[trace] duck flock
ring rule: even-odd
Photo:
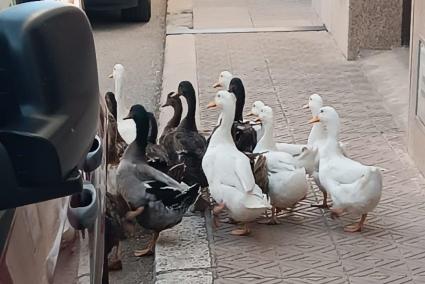
[[[361,232],[368,214],[375,208],[380,200],[382,188],[382,176],[380,167],[364,165],[350,158],[339,139],[340,119],[336,109],[324,105],[320,95],[314,94],[307,98],[305,107],[310,109],[312,117],[309,121],[312,126],[306,144],[279,143],[274,140],[274,124],[273,109],[259,100],[254,103],[249,114],[253,120],[244,120],[245,90],[241,79],[234,76],[229,71],[223,71],[214,87],[222,87],[208,105],[207,109],[219,108],[220,112],[216,126],[207,138],[199,133],[195,120],[196,110],[196,93],[189,81],[181,81],[176,91],[168,94],[164,106],[173,108],[173,115],[158,138],[157,122],[154,115],[138,104],[132,106],[129,112],[125,110],[122,93],[124,66],[116,64],[112,76],[115,80],[115,93],[109,92],[105,95],[108,123],[108,145],[107,164],[116,166],[116,194],[108,193],[107,221],[121,228],[127,228],[135,222],[154,232],[152,240],[146,248],[133,252],[137,257],[152,254],[160,232],[178,224],[188,209],[200,202],[201,188],[211,196],[212,212],[218,226],[217,216],[225,210],[232,221],[237,226],[230,234],[241,236],[250,235],[249,223],[266,214],[266,224],[278,224],[277,212],[291,208],[306,197],[309,189],[309,178],[313,179],[323,194],[323,203],[310,206],[329,209],[334,219],[344,213],[350,213],[361,217],[359,222],[344,228],[346,232]],[[187,113],[182,120],[182,96],[187,106]],[[328,199],[332,199],[332,207],[328,207]]]

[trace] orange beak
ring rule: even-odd
[[[213,84],[213,88],[217,88],[222,86],[221,83],[217,82],[218,83]]]
[[[307,122],[309,123],[312,124],[310,123],[315,123],[320,122],[320,120],[318,116],[316,116],[314,117]]]
[[[259,117],[258,117],[253,121],[258,122],[262,122],[261,118]]]
[[[245,116],[253,116],[255,114],[251,112],[250,112]]]
[[[217,105],[214,101],[212,101],[208,103],[207,108],[208,109],[214,108],[218,106]]]
[[[304,109],[308,109],[309,107],[309,105],[307,104],[302,107]]]

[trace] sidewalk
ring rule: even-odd
[[[293,212],[280,215],[281,225],[273,226],[254,224],[250,237],[237,237],[230,235],[233,225],[224,224],[214,232],[207,221],[207,231],[213,232],[208,244],[212,260],[211,268],[215,283],[357,283],[361,284],[386,283],[425,283],[425,225],[424,180],[410,160],[404,143],[406,133],[397,127],[392,114],[385,109],[383,99],[366,76],[359,62],[347,62],[327,32],[290,32],[286,33],[265,33],[194,35],[196,55],[196,71],[202,129],[212,129],[217,121],[218,112],[205,109],[207,104],[217,92],[211,87],[221,71],[228,70],[243,80],[247,94],[245,112],[248,112],[253,101],[262,100],[273,108],[275,115],[275,134],[278,141],[300,143],[306,142],[310,128],[307,123],[311,114],[301,108],[312,93],[319,93],[323,97],[325,104],[335,107],[341,118],[341,140],[346,144],[349,156],[363,163],[385,168],[383,195],[378,208],[368,216],[368,220],[363,233],[352,234],[343,232],[343,225],[356,221],[347,215],[336,221],[331,219],[328,211],[310,207],[310,204],[320,202],[321,194],[313,183],[307,199],[297,206]],[[202,0],[194,1],[194,7]]]

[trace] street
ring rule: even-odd
[[[128,111],[132,104],[142,104],[150,111],[156,112],[158,108],[158,100],[161,89],[163,57],[165,34],[165,20],[166,0],[152,1],[152,17],[149,23],[129,23],[121,22],[119,13],[109,12],[98,12],[89,14],[93,29],[97,56],[100,90],[101,94],[114,90],[114,80],[108,77],[112,72],[114,64],[119,63],[123,65],[126,70],[125,74],[123,92],[126,99]],[[143,248],[150,238],[150,234],[139,227],[134,238],[122,242],[122,254],[123,270],[110,272],[110,283],[126,283],[130,284],[153,283],[153,257],[137,258],[133,257],[133,250]]]

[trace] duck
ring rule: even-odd
[[[113,166],[118,165],[120,158],[128,145],[123,139],[118,131],[117,118],[117,105],[114,93],[112,92],[107,92],[105,95],[105,100],[106,110],[103,108],[101,108],[101,122],[103,126],[105,112],[107,117],[108,123],[108,139],[107,160],[107,164]]]
[[[213,102],[209,102],[207,109],[216,108],[222,109],[221,116],[222,116],[221,123],[213,134],[205,154],[202,160],[202,167],[208,180],[210,193],[213,198],[217,203],[213,210],[214,215],[219,214],[222,210],[226,209],[232,219],[243,224],[242,228],[233,230],[230,234],[241,236],[245,236],[250,234],[250,229],[248,223],[256,219],[267,209],[272,208],[259,187],[255,182],[250,163],[250,159],[243,153],[238,150],[231,134],[231,129],[234,121],[236,102],[236,97],[228,91],[218,91]]]
[[[379,167],[364,165],[343,155],[340,147],[338,138],[340,129],[340,119],[336,110],[331,107],[327,106],[321,108],[317,116],[313,117],[309,122],[312,123],[321,123],[326,131],[326,141],[320,152],[320,163],[319,178],[321,184],[332,197],[333,205],[331,209],[332,217],[338,217],[345,212],[355,215],[360,215],[361,217],[358,223],[344,227],[344,231],[349,232],[358,232],[362,231],[368,213],[374,210],[377,206],[380,200],[382,192],[382,176]]]
[[[256,120],[261,122],[263,126],[264,130],[264,134],[260,140],[257,144],[253,152],[258,153],[270,151],[286,153],[288,157],[293,157],[290,159],[295,167],[299,168],[303,167],[309,175],[313,173],[315,165],[315,158],[317,155],[318,149],[307,145],[301,145],[300,149],[292,154],[291,152],[285,151],[278,147],[276,141],[275,143],[273,135],[274,123],[274,119],[273,110],[271,107],[264,105],[259,112],[259,115]]]
[[[225,90],[229,90],[230,83],[233,78],[233,77],[232,73],[226,70],[224,71],[223,71],[219,74],[219,78],[217,82],[213,84],[213,88],[218,88],[220,87],[224,89]]]
[[[114,247],[116,249],[112,257],[108,262],[108,271],[122,269],[121,252],[120,248],[121,241],[125,240],[134,230],[134,223],[127,220],[126,213],[131,210],[128,204],[119,193],[115,194],[106,191],[105,206],[105,235],[104,256],[106,260]]]
[[[284,151],[279,151],[273,142],[272,134],[273,124],[273,109],[264,105],[259,114],[258,119],[262,122],[265,129],[265,133],[253,153],[257,153],[264,151],[263,156],[265,157],[268,176],[268,186],[267,193],[270,198],[272,207],[272,215],[267,224],[279,224],[276,215],[277,212],[285,208],[292,208],[300,201],[306,197],[309,187],[306,175],[306,163],[301,161],[306,160],[310,162],[310,167],[313,167],[315,152],[311,151],[310,157],[308,154],[310,151],[306,146],[299,155],[294,156]]]
[[[131,208],[126,214],[127,220],[135,220],[143,227],[153,231],[153,237],[145,249],[133,251],[135,256],[144,256],[153,254],[156,242],[161,231],[173,227],[181,222],[183,216],[190,206],[194,204],[199,196],[199,184],[188,185],[184,183],[180,183],[166,174],[150,166],[147,162],[145,153],[148,142],[149,122],[149,116],[145,108],[141,105],[133,105],[125,119],[134,119],[136,126],[136,139],[126,149],[118,167],[116,176],[117,192],[122,195]]]
[[[248,121],[244,121],[243,116],[243,111],[245,103],[245,89],[241,79],[233,76],[227,71],[223,71],[220,75],[219,82],[220,86],[224,86],[229,89],[225,89],[236,96],[236,107],[233,126],[232,127],[232,135],[234,140],[237,147],[240,151],[248,153],[252,153],[258,140],[257,137],[257,133],[253,126],[253,124]],[[214,129],[212,134],[219,125],[221,118],[220,114],[218,124]],[[211,134],[208,140],[209,141],[212,136]],[[221,75],[226,74],[223,76]]]
[[[244,121],[243,116],[243,111],[245,103],[245,89],[241,79],[236,77],[231,79],[229,86],[229,92],[235,95],[236,99],[236,106],[235,111],[234,122],[232,128],[232,135],[235,141],[236,146],[240,151],[252,153],[257,143],[257,132],[249,121]]]
[[[178,163],[178,164],[171,162],[167,151],[162,145],[157,143],[158,125],[154,114],[148,111],[148,115],[150,124],[148,135],[148,143],[146,149],[146,157],[149,165],[167,174],[176,180],[180,182],[185,175],[186,171],[186,165],[183,163]]]
[[[162,144],[167,150],[170,160],[175,163],[184,163],[186,167],[185,175],[183,181],[188,184],[198,183],[202,187],[208,186],[207,180],[201,166],[202,159],[206,150],[207,144],[205,137],[199,134],[195,119],[196,109],[196,98],[195,91],[192,84],[188,81],[182,81],[179,84],[176,96],[180,97],[183,96],[187,102],[187,114],[180,123],[177,128],[164,137]]]
[[[123,85],[125,74],[125,69],[123,65],[119,64],[115,64],[112,72],[108,77],[114,79],[115,87],[114,96],[116,101],[117,107],[117,119],[116,119],[118,126],[118,131],[121,136],[128,145],[133,142],[136,136],[136,130],[134,121],[130,120],[123,120],[127,112],[125,99],[123,95]]]
[[[172,92],[168,93],[166,101],[161,107],[162,108],[169,106],[173,108],[173,115],[164,128],[164,129],[159,139],[159,144],[163,144],[164,138],[166,136],[177,128],[180,123],[183,109],[181,100],[178,95],[175,94],[175,92]]]
[[[326,132],[324,128],[321,123],[314,123],[308,136],[307,145],[318,149],[317,154],[315,157],[314,166],[313,170],[311,174],[315,183],[323,195],[323,200],[321,204],[311,204],[312,207],[322,208],[326,209],[329,208],[327,201],[328,197],[328,194],[326,190],[321,184],[319,176],[319,171],[320,167],[319,163],[320,159],[320,152],[323,147],[326,143]],[[305,109],[310,109],[312,117],[317,117],[321,108],[323,107],[323,99],[319,94],[315,93],[310,96],[307,104],[302,107]],[[338,142],[339,147],[342,152],[344,156],[347,156],[344,146],[341,142]]]
[[[252,105],[251,111],[247,114],[247,116],[251,116],[258,117],[261,108],[265,106],[264,102],[263,102],[259,100],[257,101],[255,101]],[[252,122],[253,127],[255,130],[257,134],[257,143],[261,139],[264,134],[264,129],[261,124],[253,123]]]
[[[295,155],[300,154],[302,151],[306,146],[305,144],[299,144],[283,143],[273,142],[275,146],[274,147],[277,151],[286,152],[290,154]],[[255,101],[252,106],[251,110],[248,114],[248,116],[254,116],[258,117],[259,113],[260,113],[262,108],[267,105],[264,102],[260,101]],[[257,135],[259,136],[258,143],[259,143],[265,132],[264,126],[260,125],[262,124],[254,126],[256,127]],[[264,140],[261,142],[263,143],[266,141]]]

